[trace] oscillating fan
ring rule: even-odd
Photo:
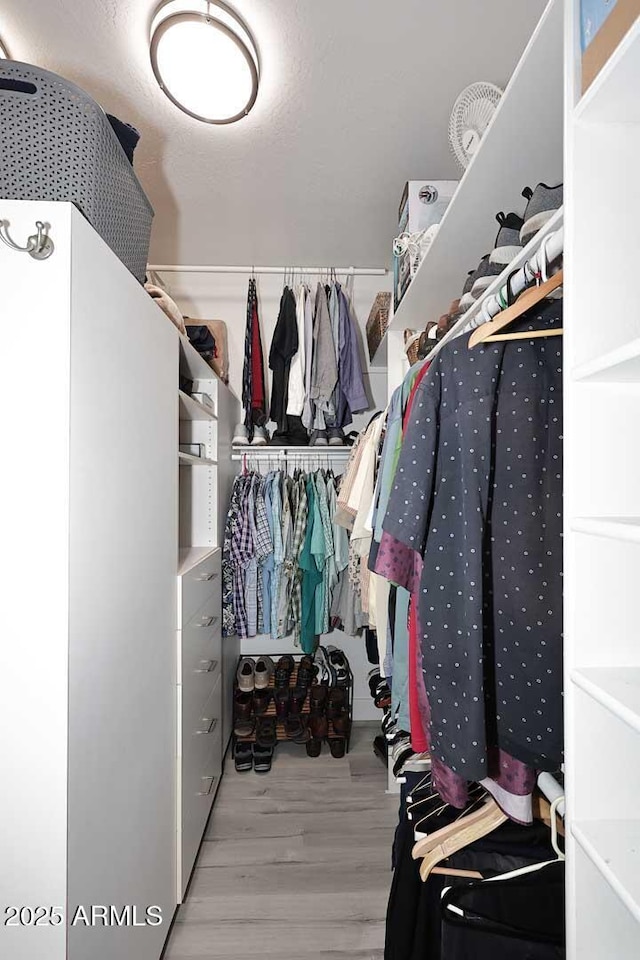
[[[487,82],[476,82],[464,89],[457,98],[453,108],[449,124],[449,141],[454,154],[462,168],[466,169],[477,150],[482,137],[492,118],[502,95],[502,90],[494,84]]]

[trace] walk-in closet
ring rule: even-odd
[[[556,0],[425,3],[180,0],[7,0],[0,11],[0,305],[4,334],[1,392],[4,445],[0,846],[0,956],[9,960],[550,960],[636,960],[640,933],[640,661],[634,640],[640,563],[637,428],[640,332],[632,284],[640,201],[635,171],[640,139],[640,1]]]

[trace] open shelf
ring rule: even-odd
[[[183,376],[186,376],[193,380],[212,380],[217,379],[217,375],[210,365],[204,360],[191,344],[187,337],[179,333],[180,343],[180,371]]]
[[[640,667],[623,666],[625,667],[593,667],[574,669],[570,674],[572,682],[619,719],[636,731],[640,733]]]
[[[181,466],[213,466],[217,465],[217,461],[180,452],[178,454],[179,462]]]
[[[179,419],[182,421],[201,421],[216,420],[217,418],[215,413],[203,404],[188,395],[182,391],[179,391]]]
[[[629,382],[640,381],[640,338],[631,341],[592,360],[574,367],[572,374],[573,379],[579,381],[614,382]]]
[[[640,99],[637,94],[640,87],[640,18],[629,30],[579,101],[575,108],[574,116],[576,120],[592,123],[628,123],[640,121]]]
[[[427,321],[436,320],[447,310],[451,301],[460,296],[468,271],[476,268],[482,256],[491,251],[498,228],[495,218],[497,211],[523,210],[524,202],[521,193],[525,186],[535,187],[540,180],[554,186],[563,179],[563,2],[551,0],[529,42],[473,159],[462,178],[431,246],[390,322],[391,329],[423,329]]]
[[[628,541],[640,543],[640,517],[620,517],[582,518],[578,517],[571,522],[572,531],[593,536],[605,537],[610,539]]]
[[[183,576],[199,563],[205,559],[219,548],[214,547],[210,546],[190,546],[179,549],[178,560],[178,575]]]
[[[571,831],[576,841],[620,899],[631,912],[636,920],[640,922],[640,873],[638,866],[640,855],[640,820],[598,820],[596,821],[579,821],[572,824]]]

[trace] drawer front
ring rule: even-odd
[[[180,681],[185,688],[186,699],[192,700],[197,690],[207,690],[207,684],[204,682],[208,674],[210,688],[214,685],[221,670],[222,652],[222,643],[219,617],[208,627],[193,624],[179,632],[180,648]],[[206,693],[200,702],[205,702]]]
[[[222,684],[219,672],[215,684],[205,694],[206,699],[198,701],[187,699],[184,684],[182,690],[182,750],[183,782],[193,773],[200,775],[203,759],[207,756],[212,743],[222,743]]]
[[[208,557],[195,566],[180,578],[181,582],[180,594],[181,598],[180,625],[185,626],[208,599],[214,597],[218,597],[218,609],[221,604],[221,552],[218,548]]]
[[[181,846],[180,856],[181,868],[181,886],[180,895],[182,900],[196,858],[221,774],[222,758],[221,738],[219,734],[214,741],[208,745],[208,752],[203,752],[199,761],[199,772],[183,773],[182,799]]]

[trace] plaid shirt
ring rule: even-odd
[[[255,552],[257,563],[257,630],[259,634],[263,634],[265,625],[264,612],[263,579],[263,566],[266,560],[273,552],[273,545],[268,520],[264,493],[266,481],[263,477],[260,482],[255,497]]]
[[[237,526],[240,521],[240,501],[245,478],[241,476],[236,476],[231,493],[229,512],[226,520],[222,556],[222,630],[223,636],[234,636],[237,632],[234,599],[234,563],[232,559],[232,544]]]
[[[253,556],[253,538],[247,505],[253,476],[249,475],[242,478],[244,482],[240,496],[240,510],[231,543],[230,558],[233,565],[233,600],[237,635],[245,639],[248,635],[248,622],[246,604],[246,571],[249,561]]]
[[[301,592],[302,571],[299,565],[299,560],[303,545],[307,527],[308,509],[308,501],[304,476],[300,476],[297,481],[296,502],[292,546],[291,554],[294,559],[294,567],[289,606],[289,619],[293,626],[295,644],[300,647],[301,635],[301,621],[302,615]]]

